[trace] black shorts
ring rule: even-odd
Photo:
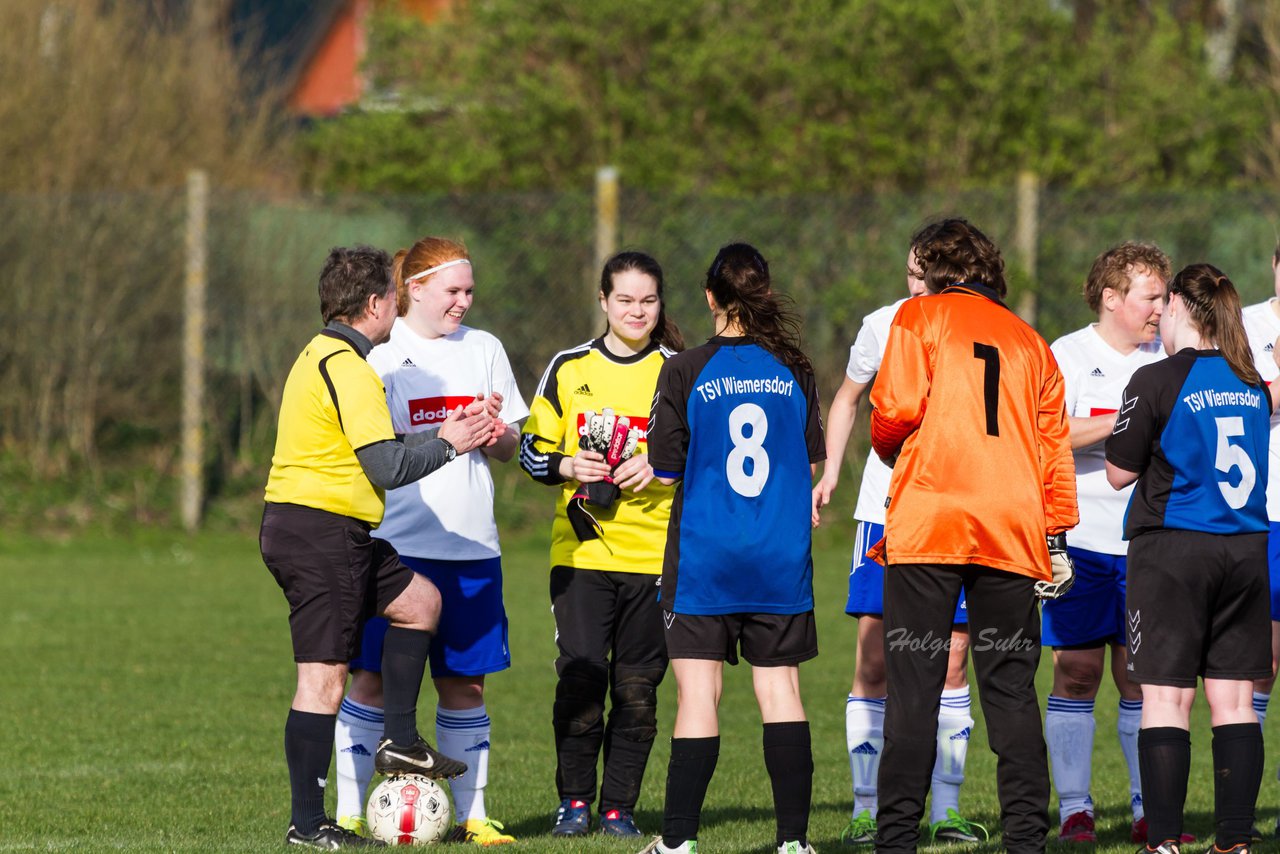
[[[813,611],[795,615],[758,614],[704,615],[679,614],[664,610],[663,614],[668,657],[724,661],[731,665],[738,664],[738,649],[740,644],[742,657],[754,666],[768,667],[796,665],[817,656],[816,624]]]
[[[265,563],[283,591],[290,606],[290,628],[296,662],[348,662],[358,653],[362,623],[376,613],[382,613],[409,585],[414,574],[400,560],[394,548],[386,541],[370,537],[370,525],[357,519],[299,505],[267,503],[260,532],[260,548]]]
[[[1127,567],[1126,621],[1129,677],[1137,683],[1195,688],[1198,677],[1247,681],[1271,676],[1271,661],[1267,533],[1224,535],[1178,530],[1163,530],[1141,534],[1129,544]]]

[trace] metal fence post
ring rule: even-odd
[[[1017,193],[1015,245],[1019,263],[1027,276],[1027,284],[1017,301],[1017,314],[1029,324],[1035,326],[1037,313],[1037,261],[1039,190],[1038,175],[1030,170],[1021,170],[1017,178]]]
[[[205,335],[206,323],[208,174],[202,170],[190,170],[187,181],[186,252],[186,268],[184,296],[182,411],[180,476],[181,480],[181,513],[183,526],[190,533],[199,528],[203,500],[204,390]]]
[[[617,250],[619,227],[619,181],[618,170],[611,165],[598,168],[596,175],[596,219],[595,264],[587,277],[589,298],[588,302],[590,323],[587,329],[594,329],[598,324],[597,302],[599,274],[605,263]]]

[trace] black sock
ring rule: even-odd
[[[418,736],[416,721],[416,707],[426,665],[432,637],[430,632],[391,625],[388,629],[384,641],[382,660],[384,703],[384,735],[396,744],[406,746],[415,742]]]
[[[1255,723],[1241,723],[1213,727],[1212,749],[1214,770],[1216,843],[1219,850],[1229,850],[1233,845],[1250,843],[1251,832],[1255,819],[1255,809],[1264,763],[1264,747],[1261,727]]]
[[[285,729],[284,745],[291,786],[291,822],[300,833],[307,835],[314,833],[325,816],[324,787],[331,761],[334,741],[334,731],[337,715],[311,713],[290,709]]]
[[[701,810],[708,786],[717,764],[720,740],[719,736],[702,738],[673,738],[668,770],[662,834],[664,846],[674,848],[697,837]]]
[[[807,845],[807,831],[811,802],[813,765],[809,722],[805,721],[768,723],[763,725],[763,748],[766,767],[772,786],[777,827],[777,845],[790,841],[799,841],[802,846]]]
[[[1180,842],[1183,825],[1183,816],[1190,765],[1191,744],[1189,731],[1174,727],[1140,728],[1138,735],[1140,774],[1145,815],[1148,822],[1148,846],[1153,848],[1166,841]]]

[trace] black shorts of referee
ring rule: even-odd
[[[266,503],[260,533],[260,548],[265,563],[284,593],[290,607],[290,630],[296,662],[349,662],[359,650],[362,624],[371,616],[382,613],[410,584],[413,574],[388,542],[371,536],[369,523],[327,511],[294,504]]]

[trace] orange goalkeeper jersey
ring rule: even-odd
[[[1051,579],[1045,534],[1064,532],[1078,522],[1074,469],[1060,370],[1044,339],[999,301],[995,292],[980,285],[950,286],[940,294],[905,302],[895,318],[872,395],[872,445],[883,459],[900,453],[892,474],[882,554],[886,564],[979,564],[1040,579]]]

